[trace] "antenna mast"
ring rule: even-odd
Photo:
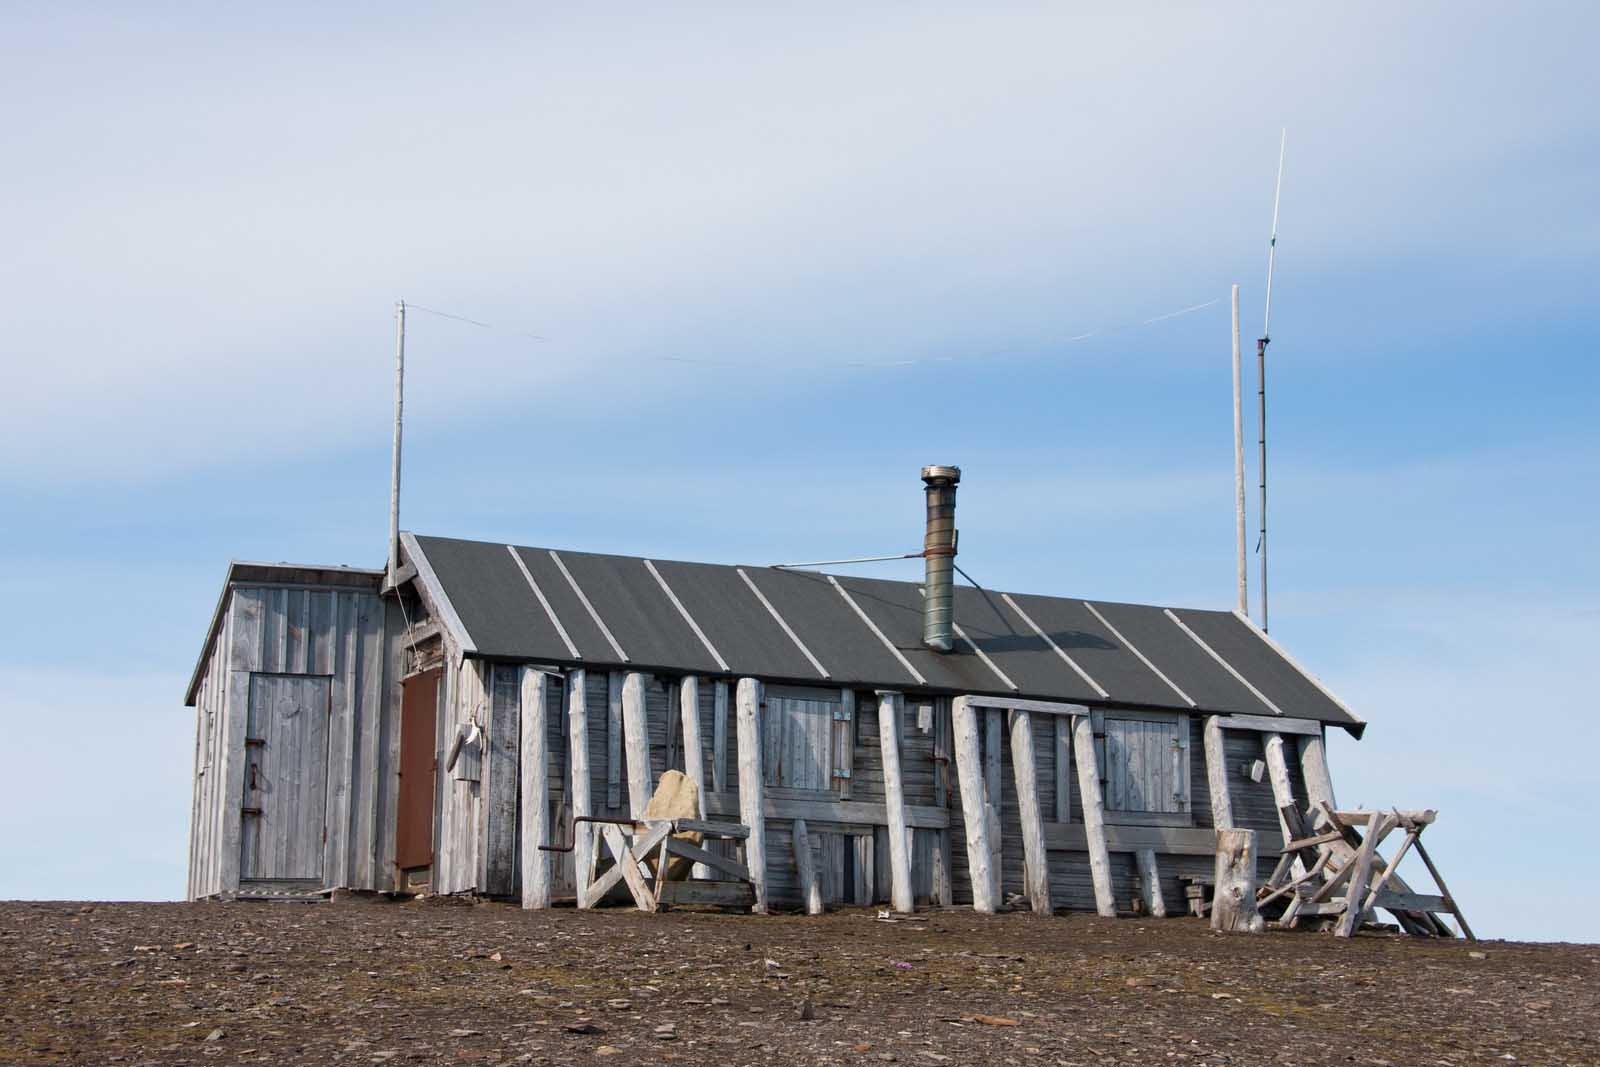
[[[405,334],[405,302],[401,300],[396,302],[396,350],[389,531],[388,585],[393,588],[399,569],[399,512],[401,469]]]
[[[1258,395],[1260,491],[1260,521],[1258,549],[1260,557],[1261,625],[1264,633],[1269,629],[1268,602],[1267,478],[1266,411],[1266,349],[1270,341],[1270,315],[1273,278],[1286,138],[1286,127],[1280,139],[1280,155],[1275,192],[1271,236],[1269,242],[1269,259],[1263,332],[1258,341]]]
[[[1246,488],[1245,483],[1242,419],[1241,368],[1241,344],[1239,286],[1235,283],[1232,287],[1232,368],[1236,525],[1237,580],[1238,612],[1248,616],[1249,608],[1247,586]]]

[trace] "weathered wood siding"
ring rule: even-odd
[[[241,810],[248,759],[245,743],[251,676],[256,675],[316,676],[328,679],[330,692],[323,882],[326,887],[393,889],[394,803],[398,756],[399,612],[387,606],[374,589],[236,582],[228,591],[223,626],[209,654],[197,702],[197,777],[191,846],[189,893],[194,898],[234,892],[240,888]]]

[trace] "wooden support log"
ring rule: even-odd
[[[579,908],[583,907],[592,867],[593,833],[592,824],[578,821],[578,816],[592,816],[592,808],[588,737],[588,721],[586,697],[586,670],[573,668],[566,675],[566,689],[568,712],[568,760],[570,771],[570,792],[573,820],[573,855],[575,878],[575,894]]]
[[[1104,917],[1116,917],[1116,909],[1113,893],[1104,819],[1104,806],[1091,718],[1085,714],[1074,719],[1074,744],[1085,831],[1088,846],[1097,913]]]
[[[1206,717],[1203,732],[1203,738],[1213,824],[1216,829],[1231,829],[1234,825],[1226,765],[1225,743],[1221,723],[1216,715]]]
[[[821,889],[804,819],[796,819],[793,823],[793,847],[800,887],[808,915],[821,915],[824,909]]]
[[[524,666],[520,673],[520,769],[522,841],[522,907],[526,909],[544,909],[551,905],[550,854],[542,849],[549,841],[547,710],[548,681],[544,672]]]
[[[953,740],[966,838],[966,847],[974,911],[993,915],[997,905],[988,832],[985,785],[979,749],[977,715],[967,696],[957,696],[952,703]]]
[[[1468,940],[1473,941],[1477,940],[1449,891],[1441,875],[1419,838],[1416,842],[1416,848],[1448,907],[1460,927],[1462,935]],[[1397,876],[1393,881],[1402,892],[1411,892]],[[1433,920],[1445,931],[1444,936],[1449,936],[1448,929],[1441,920]]]
[[[1265,733],[1262,738],[1266,761],[1275,804],[1278,810],[1280,826],[1285,842],[1304,835],[1295,832],[1298,828],[1290,824],[1284,808],[1291,812],[1298,810],[1289,778],[1283,736],[1277,733]],[[1293,871],[1296,876],[1305,874],[1306,864],[1297,856],[1293,862]]]
[[[712,758],[712,788],[716,793],[727,790],[727,726],[729,703],[729,687],[726,681],[718,680],[713,683],[713,735]]]
[[[755,900],[752,911],[758,914],[767,913],[766,827],[759,710],[762,701],[761,684],[757,679],[745,677],[738,681],[736,695],[736,732],[741,820],[751,831],[745,842],[745,857],[755,891]]]
[[[900,761],[901,694],[894,691],[879,691],[878,717],[881,763],[885,789],[891,878],[891,902],[895,912],[910,913],[915,911],[911,873],[911,860],[907,843],[908,831]]]
[[[1326,757],[1324,736],[1320,733],[1314,736],[1304,735],[1298,737],[1299,758],[1308,798],[1313,807],[1324,803],[1330,808],[1336,808],[1333,787]]]
[[[622,716],[628,778],[629,807],[631,818],[642,819],[653,795],[653,779],[650,762],[649,739],[645,686],[646,676],[638,672],[627,672],[622,689]]]
[[[1009,712],[1011,752],[1024,852],[1025,888],[1033,913],[1047,915],[1053,912],[1047,859],[1043,831],[1043,819],[1039,799],[1032,729],[1029,711],[1014,710]]]
[[[1141,894],[1147,913],[1155,918],[1166,918],[1167,912],[1159,878],[1156,854],[1153,849],[1141,849],[1136,852],[1135,856],[1141,882]]]
[[[607,734],[606,738],[607,750],[607,808],[614,811],[621,807],[621,788],[623,757],[623,726],[622,693],[624,684],[622,672],[613,671],[608,673]]]
[[[682,677],[679,686],[679,707],[683,745],[685,774],[695,785],[698,799],[699,817],[703,820],[707,815],[706,804],[707,785],[705,777],[699,714],[699,677],[692,675]],[[697,879],[711,878],[710,869],[702,864],[694,867],[691,876]]]
[[[1002,710],[989,708],[985,711],[984,772],[986,813],[994,883],[994,896],[997,901],[1003,899],[1002,886],[1004,868],[1003,861],[1002,799],[1003,783],[1001,776],[1002,758]]]
[[[1072,770],[1071,739],[1072,720],[1065,716],[1050,716],[1054,745],[1055,787],[1055,821],[1060,824],[1071,823],[1071,796],[1070,787]]]
[[[1226,829],[1217,831],[1217,848],[1211,926],[1217,931],[1260,933],[1265,929],[1265,923],[1257,908],[1255,887],[1257,852],[1256,834],[1253,830]]]

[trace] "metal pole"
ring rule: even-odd
[[[1264,337],[1258,340],[1258,413],[1260,432],[1259,442],[1260,494],[1259,504],[1260,518],[1258,551],[1260,556],[1261,627],[1264,633],[1269,627],[1267,570],[1268,554],[1267,529],[1267,468],[1265,358],[1268,339]]]
[[[405,305],[403,300],[396,303],[396,350],[389,531],[388,584],[393,587],[399,568],[399,514],[401,470],[405,334]]]
[[[1249,612],[1247,576],[1246,497],[1242,421],[1241,347],[1239,285],[1232,285],[1232,365],[1236,525],[1236,541],[1238,610],[1246,616]]]

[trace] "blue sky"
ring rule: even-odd
[[[1228,285],[1242,284],[1247,346],[1259,328],[1278,130],[1289,128],[1271,361],[1273,633],[1372,723],[1364,742],[1335,741],[1334,778],[1342,802],[1439,808],[1433,849],[1475,926],[1490,936],[1600,940],[1586,891],[1600,872],[1577,827],[1595,789],[1597,402],[1600,133],[1591,5],[1350,5],[1310,8],[1052,5],[812,7],[782,17],[736,5],[582,12],[514,7],[284,6],[249,13],[166,5],[61,5],[0,14],[1,114],[11,147],[0,334],[8,387],[0,394],[0,701],[13,769],[0,780],[0,897],[170,898],[183,890],[193,726],[180,697],[229,558],[378,564],[384,555],[393,303],[398,297],[492,325],[412,315],[404,526],[424,532],[694,559],[759,563],[917,548],[922,463],[960,463],[963,566],[1001,589],[1230,607],[1233,570]]]

